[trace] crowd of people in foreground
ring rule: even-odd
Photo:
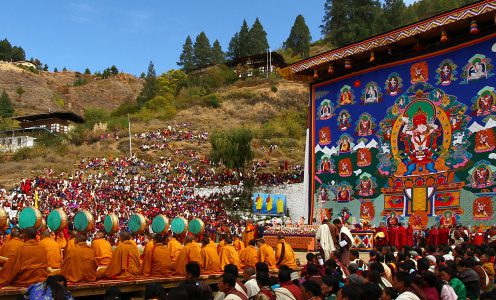
[[[151,285],[146,288],[145,299],[198,300],[206,299],[313,300],[345,299],[350,300],[415,300],[496,299],[494,262],[495,264],[495,242],[488,239],[481,245],[475,245],[471,239],[460,243],[450,239],[450,245],[402,246],[400,250],[393,246],[381,246],[368,254],[368,258],[362,257],[357,249],[350,248],[351,242],[346,225],[338,219],[321,225],[329,228],[331,250],[323,250],[306,254],[307,263],[303,266],[299,264],[290,243],[280,233],[275,249],[262,239],[253,239],[255,228],[250,221],[243,239],[235,235],[224,235],[220,243],[215,243],[207,236],[175,236],[156,234],[146,245],[141,256],[136,244],[125,230],[120,233],[120,241],[114,250],[102,234],[98,234],[92,242],[88,243],[86,234],[72,232],[68,241],[60,239],[48,231],[44,232],[42,240],[37,242],[35,228],[27,228],[21,233],[17,230],[13,230],[8,240],[0,249],[0,255],[7,258],[0,275],[0,285],[29,286],[26,294],[33,295],[49,292],[60,295],[52,299],[72,299],[63,285],[106,279],[133,280],[144,278],[172,278],[183,281],[179,287],[165,291],[160,285]],[[220,292],[213,292],[211,287],[199,278],[206,274],[221,274],[217,287]],[[121,299],[116,289],[110,289],[113,299]],[[320,238],[324,239],[327,231],[321,229]],[[59,242],[66,243],[62,248]]]

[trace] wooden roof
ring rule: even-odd
[[[412,24],[354,43],[296,62],[280,70],[281,74],[285,79],[311,83],[330,79],[380,64],[419,55],[437,48],[447,47],[478,36],[469,34],[470,23],[473,19],[477,21],[480,34],[494,33],[495,23],[496,0],[484,0],[476,3],[452,10]],[[445,30],[449,38],[446,44],[440,44],[441,30]],[[350,60],[352,68],[345,70],[344,65],[346,59]],[[416,44],[422,45],[422,50],[414,50]],[[376,61],[369,62],[372,51]],[[332,65],[333,72],[329,74],[328,69]]]
[[[72,112],[49,112],[51,113],[46,113],[29,115],[23,116],[13,117],[12,119],[22,122],[41,120],[53,118],[57,118],[59,119],[71,121],[77,123],[83,123],[85,122],[84,118]]]

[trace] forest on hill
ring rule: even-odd
[[[325,0],[323,6],[323,14],[322,23],[320,27],[322,36],[317,38],[313,41],[303,15],[297,16],[286,40],[277,51],[282,54],[288,64],[333,48],[339,47],[406,25],[413,23],[440,13],[454,9],[475,2],[474,0],[419,0],[408,5],[402,0]],[[229,43],[227,51],[223,51],[217,38],[211,46],[210,41],[205,32],[201,32],[197,35],[194,44],[191,37],[187,36],[177,64],[186,72],[199,68],[257,54],[265,53],[271,48],[266,32],[260,19],[258,17],[251,27],[243,20],[240,30],[234,34]]]

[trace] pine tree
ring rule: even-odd
[[[212,57],[212,49],[208,38],[204,32],[202,31],[196,38],[195,42],[193,46],[193,62],[195,67],[201,67],[209,65],[213,62]]]
[[[0,96],[0,117],[4,118],[8,118],[12,117],[14,113],[14,109],[11,101],[5,90],[4,89]]]
[[[55,73],[59,72],[58,71],[57,67],[55,67],[53,72]]]
[[[140,108],[147,102],[152,99],[157,95],[159,90],[159,86],[157,80],[153,62],[151,61],[150,61],[145,79],[143,80],[145,81],[142,89],[138,97],[137,98],[137,103]]]
[[[89,75],[91,75],[91,72],[89,68],[86,68],[84,72],[84,74]]]
[[[183,49],[178,62],[177,63],[178,66],[182,66],[183,71],[187,72],[193,69],[194,68],[194,64],[193,62],[194,58],[193,51],[193,44],[190,36],[188,35],[185,42],[183,46]]]
[[[370,37],[376,34],[381,32],[381,5],[379,0],[351,0],[352,5],[351,6],[350,27],[353,35],[348,43],[354,42],[360,40]]]
[[[385,0],[383,6],[382,13],[383,17],[381,18],[382,22],[382,32],[388,31],[406,24],[405,22],[407,18],[405,17],[406,11],[406,6],[402,0]]]
[[[114,65],[113,64],[110,68],[110,74],[113,75],[118,75],[119,71],[117,67]]]
[[[380,24],[381,11],[380,2],[377,0],[326,0],[325,7],[325,13],[321,27],[322,33],[331,44],[339,47],[368,37],[381,31]]]
[[[291,49],[294,55],[299,55],[302,57],[308,57],[310,48],[311,37],[309,29],[305,22],[303,15],[298,15],[295,20],[294,24],[291,30],[290,34],[287,40],[285,41],[284,46],[285,49]]]
[[[47,64],[44,64],[43,71],[48,71],[49,69]]]
[[[221,64],[224,63],[225,59],[225,54],[222,50],[220,43],[218,40],[215,40],[212,47],[212,56],[213,62],[217,64]]]
[[[240,57],[239,35],[239,33],[235,33],[233,37],[231,39],[229,43],[227,54],[226,53],[227,58],[233,60],[239,57]]]
[[[11,46],[10,42],[6,39],[0,41],[0,60],[6,61],[10,61],[11,59],[12,46]]]
[[[244,20],[241,28],[238,35],[239,39],[239,57],[249,56],[251,54],[250,43],[251,45],[249,30],[246,20]]]
[[[13,46],[11,52],[11,60],[14,61],[21,61],[25,60],[25,52],[21,47]]]
[[[337,46],[344,45],[349,39],[347,31],[348,31],[349,20],[350,16],[349,11],[349,7],[351,4],[351,0],[326,0],[324,7],[324,11],[323,24],[321,25],[322,33],[327,41],[333,45]]]
[[[267,40],[267,34],[264,29],[258,18],[257,17],[255,21],[249,32],[249,55],[253,55],[262,53],[266,53],[267,49],[269,48],[269,44]]]

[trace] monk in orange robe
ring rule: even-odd
[[[215,243],[210,240],[208,236],[204,236],[202,240],[201,257],[201,261],[200,265],[202,270],[204,274],[212,273],[216,273],[221,271],[220,264],[220,258],[217,252],[217,248]]]
[[[152,249],[145,251],[144,259],[142,267],[142,273],[144,276],[163,277],[169,277],[172,273],[172,265],[170,259],[170,252],[167,246],[163,244],[164,238],[161,234],[156,234],[153,241],[154,245]]]
[[[235,235],[233,237],[233,245],[238,252],[239,254],[245,247],[244,242],[241,240],[240,240],[239,236]]]
[[[251,267],[255,268],[255,266],[258,261],[258,252],[256,248],[256,240],[252,239],[249,243],[248,247],[247,247],[241,252],[240,257],[240,268],[244,268]]]
[[[148,241],[145,246],[143,251],[142,258],[143,256],[143,259],[147,252],[152,250],[154,246],[154,242],[153,235],[151,234],[147,234],[146,233],[145,238],[149,240]]]
[[[218,255],[220,256],[222,252],[222,250],[225,245],[225,240],[228,236],[229,235],[225,234],[225,233],[221,235],[221,241],[218,243],[217,248]]]
[[[39,246],[36,240],[36,229],[31,227],[23,230],[24,245],[16,250],[13,257],[9,259],[0,272],[0,286],[8,285],[19,286],[28,286],[32,284],[45,281],[48,275],[48,270],[47,255],[45,249]]]
[[[91,245],[95,255],[97,263],[100,266],[105,266],[109,264],[112,256],[112,248],[110,243],[104,238],[104,234],[101,232],[97,232],[94,239],[93,240]]]
[[[267,264],[271,270],[277,269],[275,255],[274,250],[270,245],[266,244],[263,238],[258,240],[257,245],[259,249],[258,250],[258,256],[259,262],[263,262]]]
[[[96,281],[97,276],[96,275],[98,266],[93,249],[86,244],[86,235],[78,235],[75,240],[75,247],[69,251],[64,261],[61,274],[70,282],[91,282]]]
[[[75,247],[75,239],[78,235],[79,234],[76,230],[72,230],[70,234],[70,237],[64,250],[64,257],[68,254],[68,250],[69,251]]]
[[[252,220],[248,220],[246,225],[245,230],[243,234],[243,240],[245,247],[248,247],[250,241],[255,238],[255,234],[256,228],[253,224],[253,222]]]
[[[60,269],[62,261],[62,254],[61,249],[59,243],[57,243],[49,230],[45,230],[42,234],[42,239],[39,243],[39,246],[44,248],[47,253],[47,257],[48,267],[54,269]]]
[[[14,256],[16,250],[20,248],[24,245],[24,241],[20,239],[20,233],[19,229],[15,228],[11,230],[10,239],[6,241],[4,245],[0,247],[0,256],[2,256],[9,259]],[[3,260],[0,264],[4,264],[7,262]]]
[[[282,233],[278,234],[278,243],[276,247],[276,254],[275,258],[276,260],[276,264],[278,267],[285,266],[289,267],[289,268],[294,270],[298,269],[298,267],[296,263],[296,259],[295,254],[290,244],[285,241],[285,237]]]
[[[98,277],[102,276],[108,279],[121,279],[125,280],[139,278],[141,275],[141,271],[140,254],[137,248],[133,242],[130,241],[131,237],[129,233],[123,231],[120,235],[120,242],[117,246],[114,251],[110,262],[107,267],[103,273],[103,275],[97,274]]]
[[[184,240],[184,246],[181,250],[174,264],[174,273],[178,275],[186,275],[186,271],[185,267],[187,263],[194,262],[201,263],[201,248],[200,244],[196,243],[192,236],[186,236]]]
[[[63,231],[59,231],[59,233],[57,235],[56,241],[60,246],[61,249],[65,249],[67,245],[67,240],[65,238]]]
[[[221,269],[224,270],[224,267],[229,264],[233,264],[237,266],[239,266],[240,262],[238,253],[232,244],[232,242],[231,238],[226,238],[225,241],[225,245],[222,250],[222,252],[220,256],[220,259]]]
[[[183,246],[177,241],[176,236],[169,236],[167,239],[167,246],[171,255],[171,262],[174,266],[175,261],[176,261]]]

